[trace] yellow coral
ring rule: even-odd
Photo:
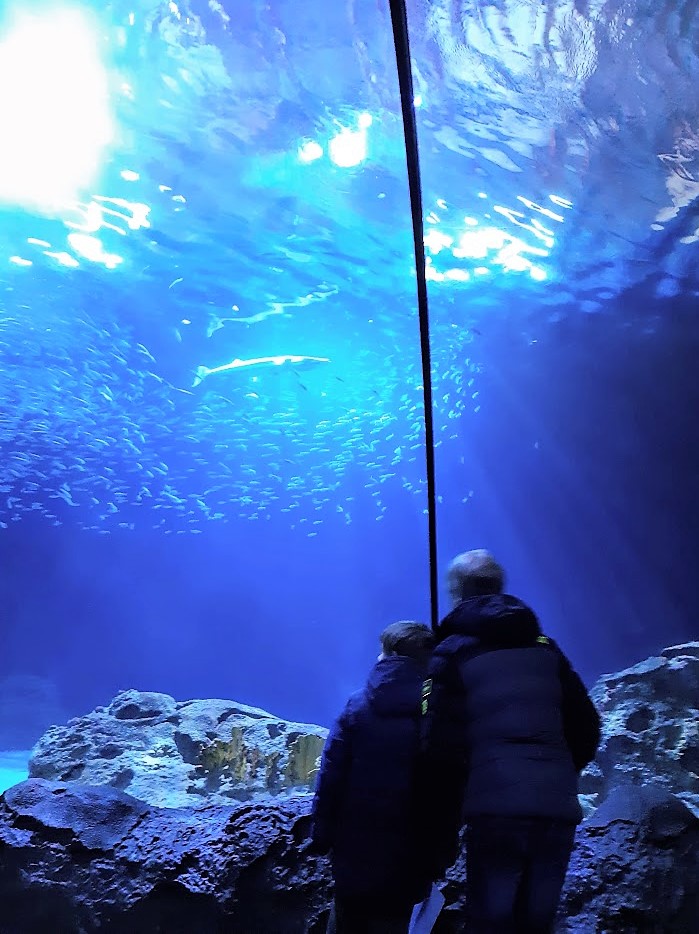
[[[289,755],[284,778],[286,786],[308,785],[313,782],[318,766],[318,761],[324,747],[324,739],[314,734],[305,734],[297,737],[289,747]]]
[[[214,771],[229,767],[235,778],[240,781],[245,780],[246,773],[245,747],[243,743],[243,730],[239,727],[233,727],[230,742],[218,740],[209,746],[202,749],[200,759],[202,767],[207,771]]]
[[[206,772],[219,772],[224,769],[229,769],[233,779],[238,782],[244,782],[253,779],[260,768],[264,766],[266,786],[271,789],[279,786],[280,778],[287,787],[310,785],[314,780],[324,743],[322,738],[313,734],[301,734],[294,737],[288,746],[288,760],[282,777],[279,773],[281,754],[279,750],[266,754],[256,746],[247,747],[243,741],[243,730],[239,727],[233,727],[230,741],[217,740],[200,751],[200,765]]]

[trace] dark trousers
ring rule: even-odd
[[[493,817],[482,817],[470,821],[467,830],[467,909],[470,923],[469,934],[552,934],[561,892],[574,842],[575,825],[554,820]]]
[[[349,900],[336,898],[332,907],[326,934],[407,934],[414,905],[394,906],[383,904],[379,901]]]

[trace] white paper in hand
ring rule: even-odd
[[[445,899],[437,885],[433,884],[431,892],[427,899],[415,906],[411,919],[409,929],[409,934],[430,934],[445,903]]]

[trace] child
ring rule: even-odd
[[[331,731],[324,749],[314,802],[312,846],[316,853],[331,853],[336,895],[327,934],[406,934],[414,904],[426,898],[432,885],[434,858],[428,851],[423,830],[427,818],[417,786],[417,762],[421,730],[423,693],[428,694],[427,668],[434,642],[430,628],[417,622],[403,621],[392,624],[381,635],[382,651],[363,691],[351,697]]]

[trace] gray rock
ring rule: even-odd
[[[35,747],[29,764],[29,776],[64,782],[77,781],[88,785],[108,785],[156,806],[171,807],[254,800],[268,800],[274,797],[309,792],[327,732],[321,727],[284,721],[260,709],[224,700],[193,700],[179,704],[169,695],[150,692],[125,691],[119,694],[107,708],[99,707],[85,717],[73,719],[66,725],[49,729]]]
[[[699,819],[676,797],[659,785],[617,787],[594,814],[580,826],[561,905],[560,933],[587,934],[696,934],[699,923]]]
[[[310,801],[304,796],[263,804],[173,809],[155,808],[112,788],[29,780],[0,797],[0,929],[3,934],[184,934],[221,934],[320,934],[324,929],[331,892],[328,862],[307,853]],[[699,820],[676,798],[660,788],[616,789],[592,817],[581,826],[563,899],[557,934],[695,934],[699,907]],[[463,853],[445,884],[446,906],[434,934],[465,934]]]
[[[245,934],[300,934],[323,931],[330,897],[328,862],[304,853],[310,827],[308,798],[289,798],[269,805],[208,806],[197,809],[163,809],[150,806],[115,789],[30,779],[5,793],[0,799],[0,930],[4,934],[171,934],[217,934],[224,929]]]
[[[662,785],[682,798],[689,807],[699,814],[699,642],[667,648],[659,656],[650,658],[624,671],[602,677],[593,688],[592,696],[602,716],[604,737],[596,760],[582,775],[580,790],[584,798],[584,808],[588,813],[616,787],[631,784],[643,785],[649,782]]]
[[[32,774],[61,778],[60,784],[34,779],[17,786],[0,799],[0,934],[142,934],[217,934],[224,929],[246,934],[318,934],[324,929],[330,892],[328,863],[307,853],[310,801],[307,794],[326,733],[318,727],[288,723],[254,708],[219,700],[178,703],[167,695],[127,691],[107,707],[48,731],[34,750]],[[561,906],[557,934],[696,934],[699,915],[699,820],[685,804],[699,801],[697,774],[697,705],[699,701],[699,643],[674,647],[623,672],[601,678],[592,693],[603,715],[604,737],[598,758],[584,776],[581,791],[587,820],[580,827]],[[444,883],[447,904],[433,934],[465,934],[463,852]]]

